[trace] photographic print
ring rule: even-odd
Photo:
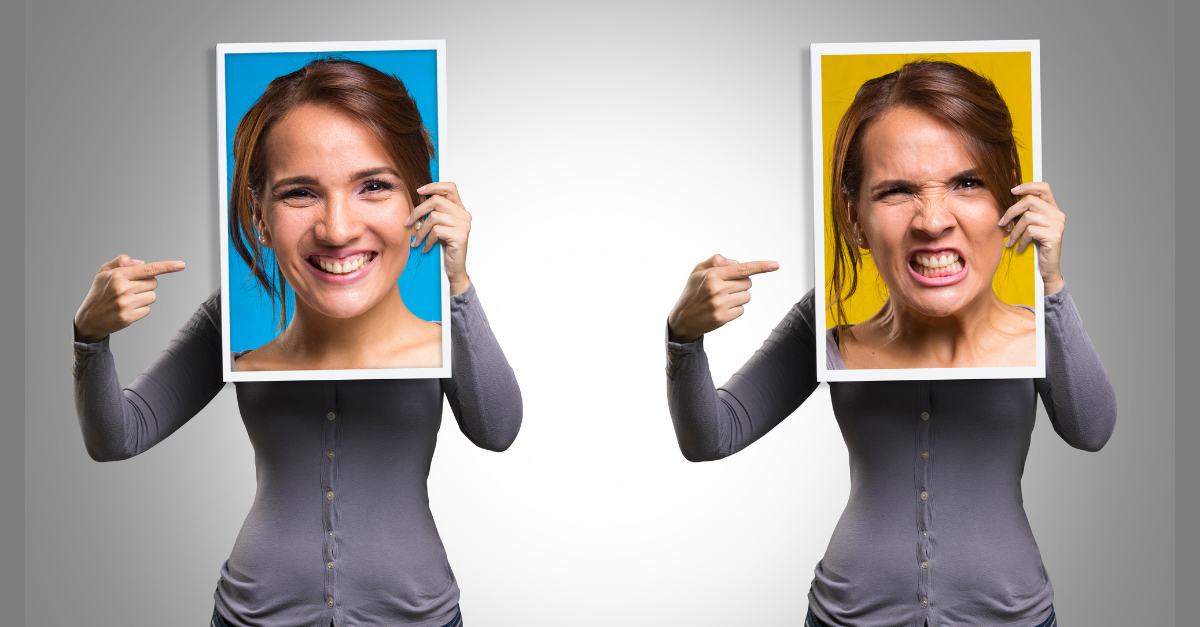
[[[223,44],[217,46],[217,90],[222,306],[225,381],[432,378],[450,377],[449,287],[440,245],[410,247],[414,226],[405,223],[411,210],[426,199],[416,190],[440,179],[446,115],[445,44],[440,41],[409,41]],[[365,326],[385,352],[361,363],[332,363],[326,356],[334,353],[343,330]]]
[[[825,337],[816,343],[819,381],[913,380],[1045,377],[1043,285],[1037,269],[1035,244],[1009,245],[1008,237],[1019,220],[1020,199],[1037,191],[1017,186],[1041,180],[1039,43],[1035,41],[945,42],[815,44],[811,46],[816,309]],[[1000,225],[1011,206],[1013,218]]]

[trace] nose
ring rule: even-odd
[[[912,222],[912,228],[924,234],[932,239],[936,239],[946,234],[956,226],[956,220],[952,210],[951,202],[940,195],[929,197],[922,197],[919,210]]]
[[[363,222],[354,208],[350,199],[342,195],[332,194],[329,199],[323,216],[315,226],[315,235],[320,242],[332,246],[342,246],[347,244],[361,236],[364,230]]]

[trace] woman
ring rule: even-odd
[[[319,60],[274,81],[239,125],[230,219],[236,242],[244,231],[256,245],[243,253],[259,280],[281,300],[286,282],[296,293],[296,314],[278,340],[236,357],[236,370],[426,366],[439,360],[438,328],[409,314],[395,286],[410,247],[442,242],[451,292],[453,379],[432,379],[237,383],[239,409],[255,450],[258,485],[255,500],[217,583],[213,627],[260,625],[460,625],[459,593],[429,509],[426,484],[445,395],[464,434],[479,447],[500,451],[510,446],[521,424],[521,393],[483,312],[464,266],[470,220],[453,183],[430,183],[431,147],[415,106],[399,80],[351,61]],[[125,391],[119,387],[107,337],[145,315],[154,299],[155,275],[184,268],[180,262],[141,263],[123,255],[102,267],[76,317],[76,405],[88,452],[97,460],[123,459],[141,453],[169,435],[204,407],[222,387],[219,296],[210,296],[157,361]],[[263,268],[261,247],[272,246],[280,268],[274,280]]]
[[[1037,241],[1046,296],[1047,379],[1032,380],[899,381],[830,383],[832,405],[850,453],[851,487],[849,501],[811,583],[808,626],[1054,625],[1053,593],[1022,506],[1020,482],[1036,414],[1035,395],[1040,395],[1057,432],[1074,447],[1096,451],[1109,439],[1115,420],[1115,399],[1108,377],[1084,330],[1059,270],[1063,221],[1046,183],[1029,183],[1010,190],[1026,197],[1009,205],[998,205],[1015,173],[1003,144],[954,121],[956,110],[966,119],[986,119],[1004,104],[990,82],[955,64],[919,62],[869,82],[860,90],[847,116],[859,112],[859,119],[838,127],[834,194],[841,194],[840,234],[872,250],[892,293],[880,316],[830,338],[833,360],[845,359],[854,367],[910,367],[1012,363],[1029,347],[1030,315],[995,302],[990,285],[1004,235],[1010,243]],[[668,400],[681,451],[692,461],[719,459],[743,449],[792,413],[817,386],[814,354],[818,331],[811,292],[796,305],[753,357],[720,389],[713,388],[701,337],[742,314],[752,274],[778,269],[776,262],[738,263],[718,255],[697,266],[668,320]],[[940,264],[941,250],[958,253],[960,268]],[[928,270],[936,252],[942,272]],[[1010,352],[996,334],[1019,349]]]

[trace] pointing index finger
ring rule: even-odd
[[[157,262],[147,263],[131,268],[135,273],[135,277],[140,279],[151,278],[162,274],[182,271],[185,267],[185,263],[181,261],[161,261]]]
[[[742,279],[758,274],[775,271],[779,268],[779,264],[774,261],[753,261],[730,266],[723,267],[716,270],[719,277],[725,280]]]

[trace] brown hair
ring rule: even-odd
[[[397,169],[414,207],[423,201],[415,190],[431,181],[430,162],[434,157],[434,147],[428,130],[423,126],[418,107],[400,80],[368,65],[344,59],[323,58],[312,61],[299,70],[273,80],[259,99],[238,123],[233,144],[234,167],[228,209],[229,232],[234,248],[271,299],[280,303],[280,329],[287,324],[286,280],[277,264],[272,272],[265,267],[265,256],[254,221],[254,205],[262,202],[266,175],[266,139],[273,126],[295,108],[307,104],[330,106],[348,115],[369,129],[381,144]]]
[[[835,320],[840,330],[847,326],[843,303],[856,291],[862,255],[850,225],[849,203],[859,195],[863,174],[862,138],[870,124],[893,108],[908,107],[930,115],[958,131],[985,184],[1002,211],[1018,200],[1009,190],[1021,177],[1020,164],[1010,111],[991,80],[955,63],[925,60],[908,63],[896,71],[868,81],[862,85],[839,124],[833,146],[830,189],[834,252],[830,307],[836,307]]]

